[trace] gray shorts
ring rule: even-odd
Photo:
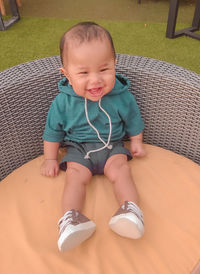
[[[60,165],[60,169],[65,171],[67,168],[67,162],[72,161],[72,162],[76,162],[86,167],[90,170],[93,175],[98,174],[103,174],[104,172],[104,167],[109,157],[110,157],[117,154],[123,154],[127,155],[127,159],[130,160],[132,159],[132,156],[130,152],[124,145],[122,141],[111,142],[109,143],[113,146],[111,150],[107,148],[97,152],[92,153],[91,152],[89,160],[84,158],[88,151],[94,150],[102,147],[104,145],[101,143],[78,143],[71,141],[66,141],[65,144],[67,148],[67,152],[66,154],[61,161]]]

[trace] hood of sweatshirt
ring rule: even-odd
[[[113,89],[107,94],[105,95],[109,96],[116,95],[121,93],[128,89],[130,84],[129,80],[125,77],[119,74],[116,74],[115,84]],[[61,79],[58,84],[59,91],[68,95],[76,97],[81,97],[75,93],[72,87],[69,83],[67,79],[65,77]],[[83,97],[82,99],[84,99]]]

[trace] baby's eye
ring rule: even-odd
[[[89,72],[85,71],[81,71],[83,72],[79,72],[79,74],[84,75],[85,75]]]
[[[103,72],[109,70],[107,69],[109,68],[104,68],[99,71]]]

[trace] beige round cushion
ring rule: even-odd
[[[87,195],[83,213],[96,223],[97,229],[94,235],[88,240],[76,248],[65,253],[60,253],[57,248],[58,230],[57,223],[61,215],[60,203],[65,179],[65,173],[61,171],[58,177],[54,178],[40,176],[40,166],[43,160],[43,156],[37,158],[17,169],[0,183],[0,219],[1,223],[0,230],[0,274],[39,274],[123,274],[189,274],[198,262],[200,258],[200,166],[187,159],[170,151],[146,144],[147,156],[141,159],[134,159],[129,162],[140,197],[140,205],[144,213],[145,221],[145,235],[140,240],[133,240],[120,237],[109,229],[108,222],[118,208],[112,189],[111,183],[102,175],[94,176],[87,188]]]

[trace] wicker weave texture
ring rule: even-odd
[[[131,92],[133,92],[140,107],[142,116],[145,121],[144,141],[150,144],[154,144],[173,151],[189,158],[200,164],[200,75],[172,64],[149,58],[123,54],[117,54],[117,72],[125,75],[131,81]],[[53,99],[58,92],[57,83],[62,76],[59,71],[61,65],[59,56],[57,56],[42,59],[22,64],[0,72],[0,91],[1,95],[0,106],[0,119],[1,123],[0,132],[0,179],[2,179],[16,168],[43,153],[42,136],[49,107]]]

